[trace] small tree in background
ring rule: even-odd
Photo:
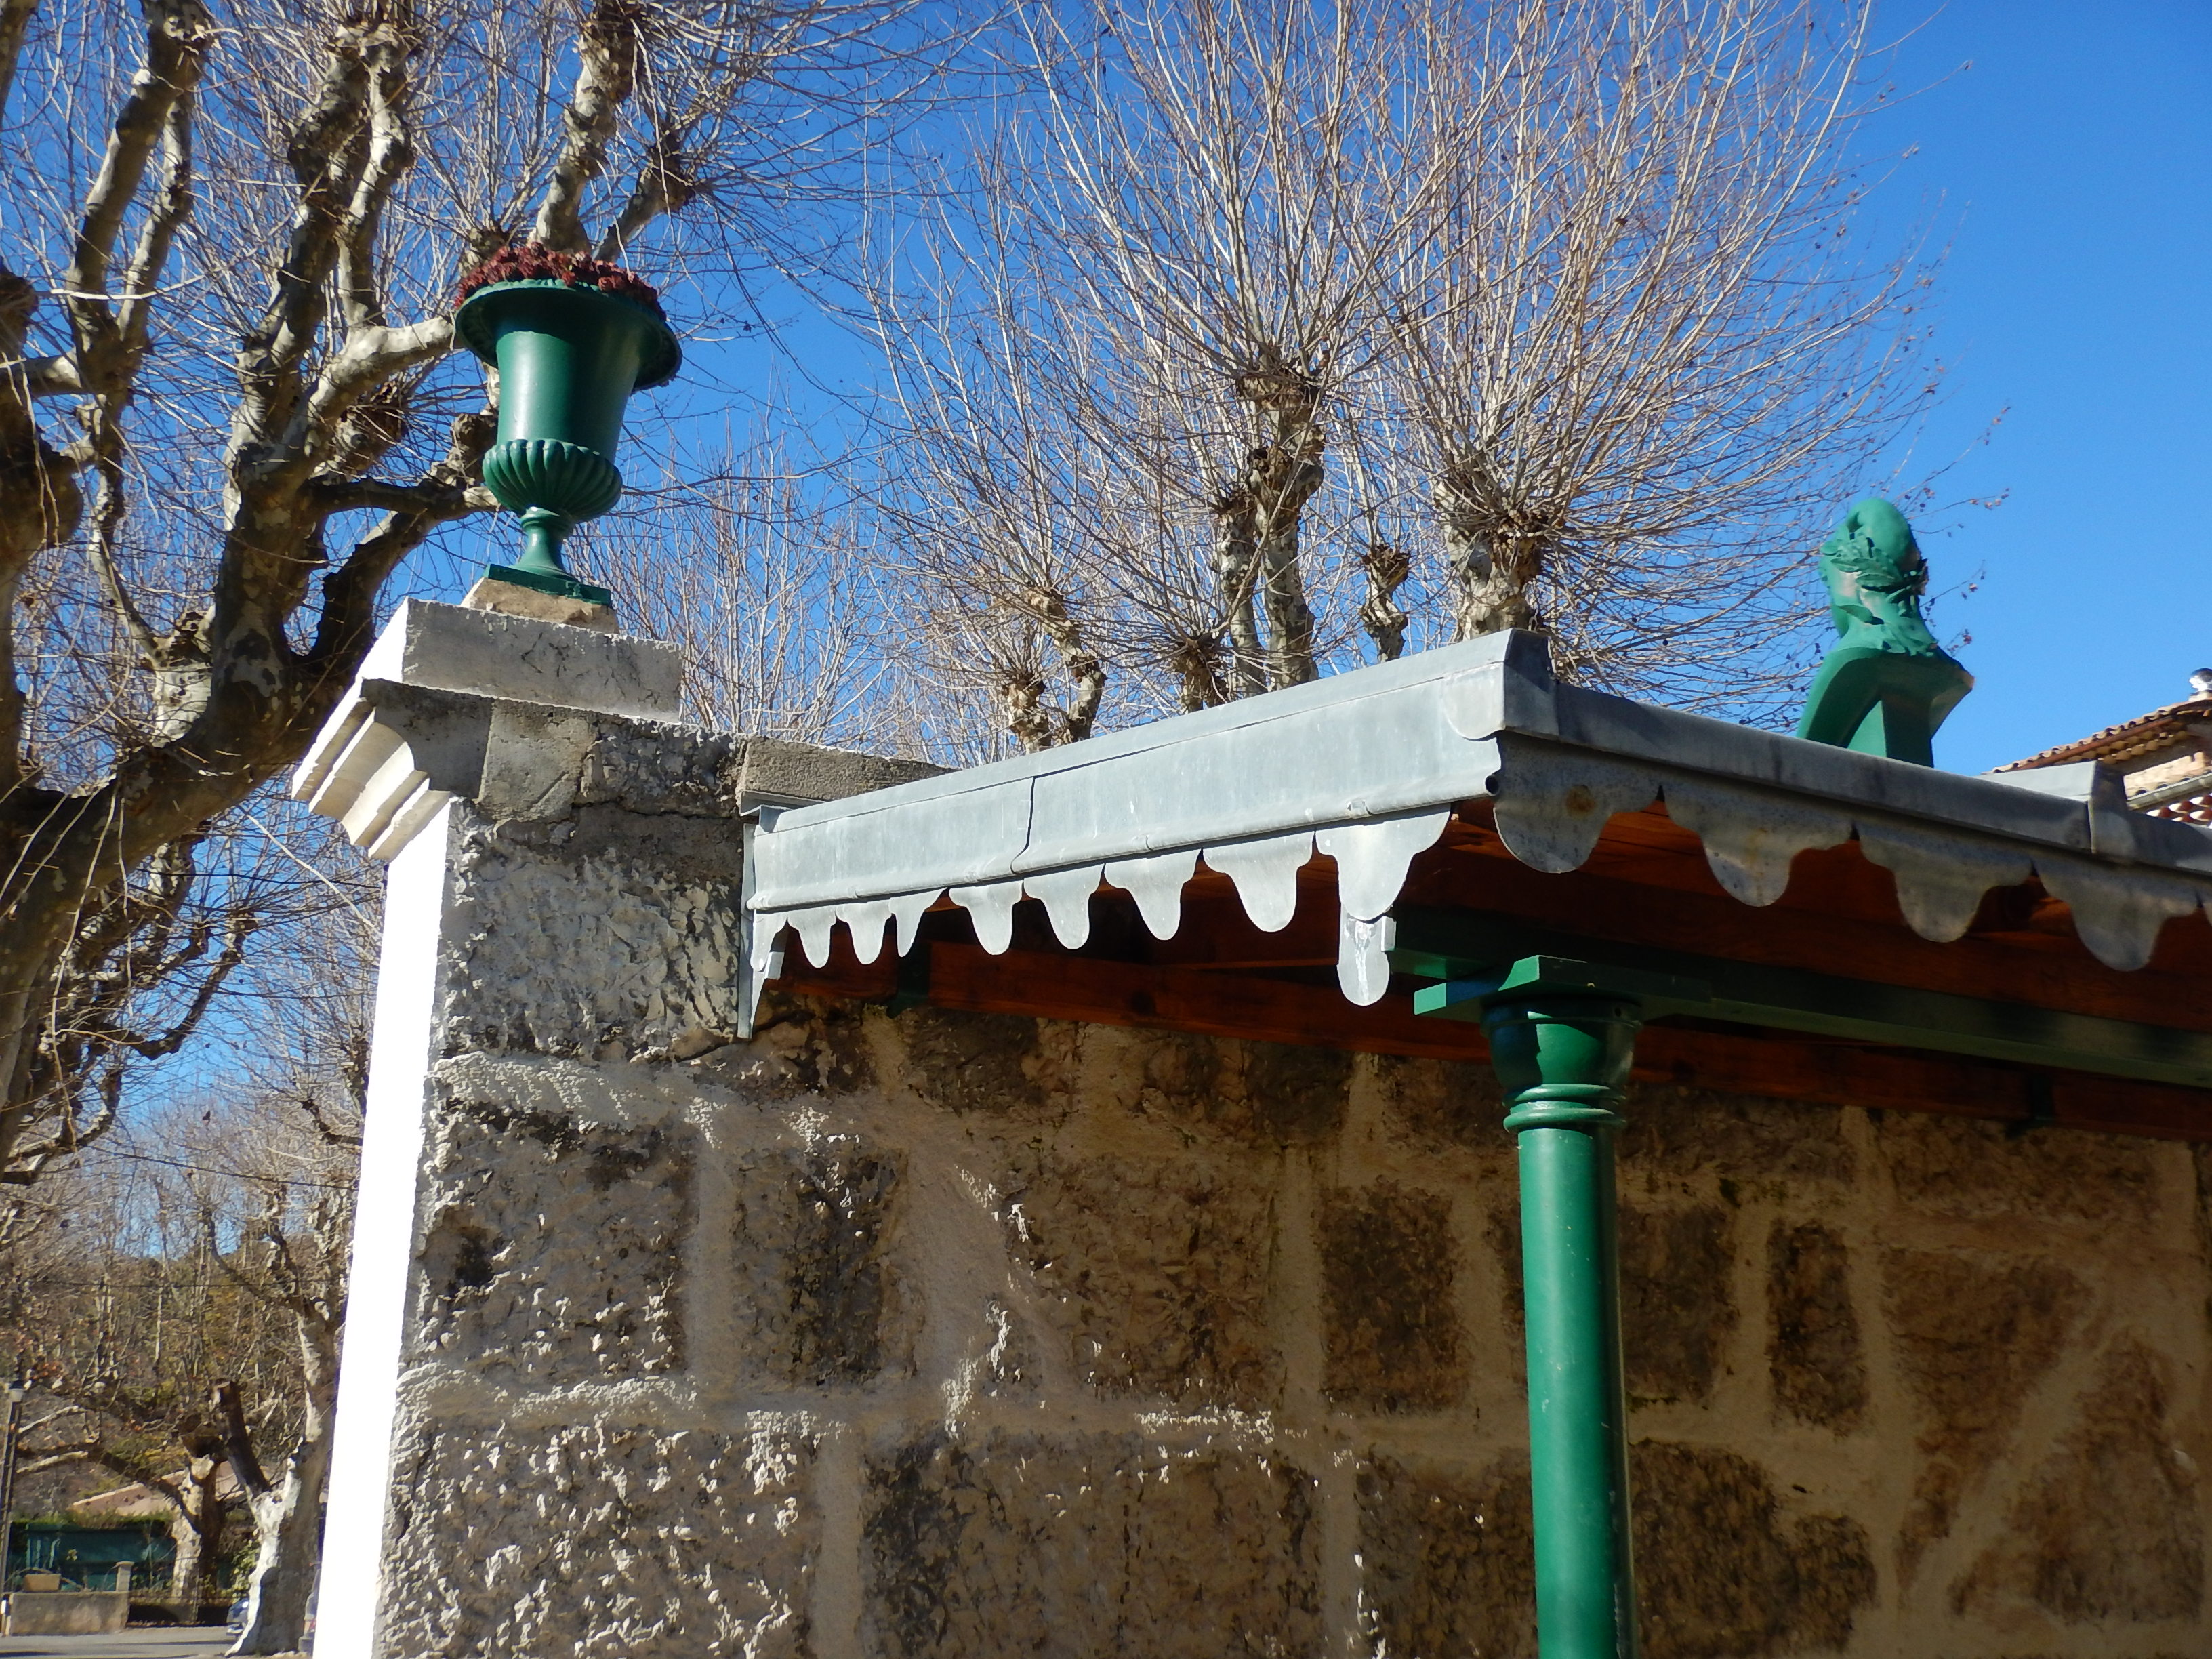
[[[814,454],[799,435],[799,417],[772,388],[759,414],[734,446],[678,465],[678,481],[637,497],[580,530],[576,540],[596,570],[623,596],[627,625],[641,635],[675,645],[684,655],[684,717],[714,730],[884,753],[921,754],[927,740],[913,704],[915,680],[899,671],[897,642],[890,623],[902,599],[884,580],[889,570],[878,528],[849,490],[847,458]]]
[[[299,1650],[316,1575],[322,1504],[329,1468],[362,1109],[366,1085],[376,894],[360,862],[325,851],[332,902],[311,921],[297,923],[234,981],[225,1036],[236,1062],[231,1091],[198,1104],[185,1098],[124,1125],[86,1161],[12,1201],[6,1211],[0,1279],[23,1364],[46,1394],[70,1407],[33,1440],[33,1468],[83,1462],[146,1486],[170,1504],[179,1559],[172,1594],[189,1605],[204,1600],[234,1509],[252,1528],[247,1623],[233,1652],[264,1655]]]
[[[271,1366],[285,1370],[284,1330],[264,1307],[236,1294],[210,1263],[194,1204],[179,1187],[143,1178],[155,1167],[177,1175],[174,1158],[165,1166],[109,1160],[95,1170],[57,1175],[37,1200],[15,1201],[0,1279],[19,1366],[58,1407],[22,1449],[25,1474],[70,1464],[89,1465],[157,1495],[167,1506],[175,1557],[168,1595],[191,1613],[210,1599],[234,1505],[223,1491],[224,1435],[210,1399],[213,1381],[228,1372],[252,1376],[258,1387]]]

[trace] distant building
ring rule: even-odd
[[[2034,769],[2089,761],[2101,762],[2120,774],[2130,807],[2155,816],[2212,827],[2212,669],[2198,669],[2191,676],[2191,697],[2113,726],[2077,741],[2059,745],[1997,769],[2001,772]]]

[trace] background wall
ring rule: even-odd
[[[1487,1073],[1477,1068],[991,1016],[781,1001],[751,1042],[732,1042],[737,831],[714,741],[604,719],[566,739],[572,784],[548,789],[542,745],[504,796],[495,751],[482,794],[512,817],[456,805],[451,839],[383,1607],[386,1653],[819,1655],[1517,1655],[1534,1653],[1512,1156]],[[1632,1098],[1622,1160],[1628,1357],[1646,1641],[1651,1655],[2170,1656],[2203,1651],[2208,1269],[2203,1164],[2185,1146],[1647,1089]]]

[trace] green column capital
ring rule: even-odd
[[[1636,1034],[1644,1021],[1641,1002],[1632,997],[1537,988],[1504,991],[1482,999],[1482,1024],[1491,1046],[1492,1065],[1510,1104],[1504,1127],[1516,1133],[1539,1126],[1614,1130],[1623,1122],[1614,1109],[1627,1080]]]

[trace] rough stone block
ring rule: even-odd
[[[483,1656],[612,1659],[647,1652],[749,1659],[800,1659],[810,1651],[807,1606],[820,1526],[805,1493],[813,1448],[805,1437],[776,1432],[732,1437],[696,1431],[671,1432],[606,1424],[534,1431],[434,1425],[395,1468],[392,1528],[386,1558],[384,1650],[411,1659],[483,1659]]]
[[[1511,1137],[1503,1126],[1504,1112],[1502,1092],[1488,1064],[1461,1063],[1383,1056],[1371,1060],[1386,1108],[1413,1141],[1429,1146],[1471,1146],[1505,1155],[1512,1151]]]
[[[1090,1035],[1093,1051],[1115,1077],[1108,1085],[1139,1115],[1163,1118],[1184,1127],[1197,1129],[1219,1125],[1234,1103],[1224,1083],[1225,1063],[1223,1042],[1210,1036],[1182,1032],[1103,1027]]]
[[[1146,1031],[1115,1032],[1101,1047],[1103,1069],[1115,1073],[1130,1106],[1142,1114],[1166,1118],[1182,1127],[1249,1146],[1314,1145],[1337,1133],[1343,1120],[1354,1060],[1349,1054],[1317,1048],[1224,1039],[1192,1034]]]
[[[1078,1376],[1109,1393],[1152,1395],[1187,1403],[1266,1404],[1279,1386],[1279,1361],[1267,1327],[1267,1291],[1273,1231],[1273,1194],[1252,1180],[1194,1161],[1103,1158],[1043,1164],[1012,1194],[1007,1213],[1016,1255],[1033,1273],[1041,1315],[1063,1339]]]
[[[702,1069],[754,1100],[784,1099],[804,1092],[842,1097],[872,1087],[877,1079],[866,1034],[869,1019],[884,1018],[879,1012],[842,1003],[789,994],[771,985],[757,1015],[754,1037],[744,1042],[708,1042],[708,1037],[728,1035],[703,1033],[696,1040]],[[678,1049],[673,1057],[689,1058]]]
[[[685,1127],[613,1128],[471,1100],[443,1113],[430,1168],[428,1229],[418,1279],[416,1347],[420,1357],[444,1358],[495,1379],[556,1383],[665,1374],[684,1364],[684,1334],[680,1303],[681,1252],[693,1218],[694,1133]]]
[[[1242,1085],[1256,1134],[1281,1145],[1312,1145],[1333,1136],[1341,1126],[1346,1104],[1352,1057],[1348,1052],[1327,1048],[1252,1042],[1238,1044],[1243,1052]]]
[[[709,817],[634,811],[607,804],[579,805],[572,823],[532,839],[534,842],[592,867],[614,866],[627,873],[647,872],[664,881],[723,885],[741,880],[743,863],[742,831],[738,823]]]
[[[7,1627],[8,1636],[119,1637],[128,1627],[131,1596],[128,1591],[86,1591],[16,1588],[9,1594]],[[85,1644],[69,1643],[60,1651],[86,1651]],[[106,1642],[90,1644],[92,1652],[110,1645]],[[27,1572],[26,1580],[36,1580],[41,1576]]]
[[[2009,1604],[2032,1603],[2067,1625],[2195,1619],[2203,1612],[2204,1532],[2197,1471],[2166,1427],[2167,1389],[2158,1358],[2136,1341],[2123,1341],[2106,1355],[2096,1385],[2074,1408],[2075,1427],[2020,1490],[2002,1542],[1984,1553],[1952,1591],[1954,1610],[2004,1617]]]
[[[1676,1211],[1656,1211],[1624,1205],[1620,1212],[1623,1346],[1626,1387],[1633,1400],[1704,1402],[1710,1398],[1725,1343],[1737,1320],[1731,1297],[1733,1256],[1727,1212],[1716,1205],[1699,1205]]]
[[[1036,1107],[1043,1102],[1044,1090],[1025,1061],[1033,1061],[1039,1050],[1038,1021],[1026,1017],[963,1012],[923,1006],[908,1010],[894,1022],[904,1047],[908,1084],[927,1102],[954,1111],[1002,1114]]]
[[[628,722],[605,729],[584,763],[580,798],[587,803],[615,805],[639,812],[729,817],[760,800],[798,802],[839,799],[937,775],[943,769],[927,763],[763,738],[708,732],[678,726]]]
[[[1446,1409],[1462,1397],[1468,1379],[1455,1293],[1456,1252],[1447,1198],[1384,1183],[1366,1190],[1331,1192],[1322,1202],[1320,1224],[1326,1345],[1325,1389],[1337,1404],[1384,1412]]]
[[[1516,1455],[1476,1474],[1378,1457],[1362,1466],[1359,1477],[1362,1634],[1370,1654],[1419,1659],[1534,1659],[1536,1653],[1532,1528],[1528,1460]]]
[[[1710,1171],[1724,1178],[1849,1180],[1853,1173],[1853,1154],[1842,1130],[1843,1111],[1834,1107],[1670,1085],[1632,1086],[1623,1110],[1627,1122],[1620,1135],[1620,1153],[1624,1175],[1650,1168],[1676,1176]]]
[[[1869,1385],[1857,1316],[1850,1294],[1848,1249],[1841,1237],[1817,1223],[1794,1224],[1776,1221],[1769,1233],[1769,1370],[1778,1406],[1797,1419],[1846,1432],[1860,1425],[1867,1407]]]
[[[2088,1290],[2065,1269],[2047,1261],[1995,1260],[1933,1252],[1894,1250],[1884,1259],[1885,1302],[1895,1351],[1923,1427],[1917,1443],[1923,1462],[1898,1546],[1901,1575],[1908,1580],[1927,1544],[1948,1534],[1964,1491],[2002,1454],[2029,1392],[2055,1364],[2089,1300]]]
[[[1928,1114],[1887,1113],[1880,1121],[1877,1140],[1899,1200],[1913,1210],[1948,1218],[1974,1219],[2008,1216],[2109,1226],[2139,1224],[2149,1219],[2156,1206],[2159,1143],[2106,1133],[2048,1127],[2015,1135],[2005,1124]]]
[[[495,611],[610,634],[619,632],[612,605],[544,592],[486,574],[474,583],[462,601],[463,608]]]
[[[941,775],[945,769],[927,763],[758,737],[745,739],[739,787],[745,795],[808,800],[841,799]]]
[[[973,1448],[938,1435],[902,1449],[870,1467],[866,1502],[864,1644],[899,1659],[1043,1653],[1076,1659],[1223,1659],[1223,1655],[1308,1656],[1322,1651],[1316,1507],[1312,1480],[1293,1466],[1248,1451],[1164,1449],[1132,1435],[1060,1440],[1004,1434]]]
[[[788,1387],[861,1383],[889,1370],[905,1370],[910,1357],[910,1335],[888,1243],[896,1205],[902,1166],[899,1158],[834,1143],[799,1152],[751,1155],[739,1164],[732,1243],[744,1363],[771,1382]]]
[[[580,766],[577,799],[580,804],[613,805],[640,813],[730,818],[738,811],[738,785],[744,738],[673,725],[625,722],[602,726]]]
[[[688,1032],[732,1032],[737,1025],[739,898],[733,829],[711,821],[623,816],[607,822],[601,809],[586,809],[568,839],[532,845],[473,818],[466,826],[458,861],[460,895],[447,923],[453,945],[445,975],[443,1049],[448,1055],[473,1048],[600,1058],[659,1057]],[[716,833],[730,843],[729,876],[684,872],[672,837]]]
[[[1708,1659],[1719,1654],[1749,1658],[1843,1648],[1849,1642],[1857,1610],[1873,1603],[1878,1582],[1866,1531],[1847,1516],[1823,1515],[1788,1518],[1780,1512],[1771,1477],[1756,1464],[1727,1449],[1646,1441],[1631,1448],[1633,1542],[1642,1600],[1641,1634],[1646,1659]]]
[[[510,703],[495,705],[489,721],[483,771],[475,799],[483,815],[497,821],[514,818],[550,820],[565,817],[574,805],[585,757],[595,740],[598,723],[589,714]]]

